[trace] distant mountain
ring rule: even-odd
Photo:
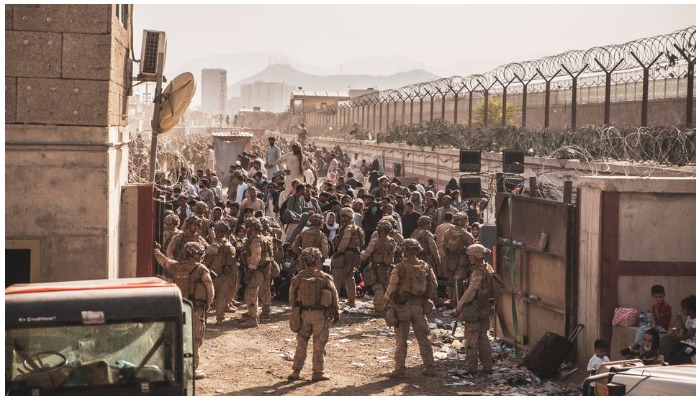
[[[330,91],[347,91],[351,89],[364,89],[372,87],[382,90],[396,88],[411,84],[439,79],[439,77],[422,70],[412,70],[383,76],[375,75],[332,75],[324,76],[307,74],[297,70],[288,65],[278,64],[269,66],[259,73],[239,81],[228,87],[229,97],[239,95],[241,85],[257,81],[274,82],[284,82],[295,87],[301,87],[305,90]]]

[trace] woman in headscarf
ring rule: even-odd
[[[326,235],[328,239],[329,245],[329,256],[335,252],[336,246],[334,240],[338,231],[339,225],[336,221],[336,216],[334,212],[329,212],[326,214],[325,221],[323,227],[323,231]]]

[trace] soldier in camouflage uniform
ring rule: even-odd
[[[236,250],[227,238],[229,231],[228,223],[219,220],[214,226],[215,234],[215,238],[205,253],[204,262],[213,271],[218,275],[214,280],[214,284],[216,293],[216,302],[215,307],[217,324],[222,323],[225,317],[225,313],[227,301],[230,297],[229,292],[231,288],[237,289],[239,264],[236,258]]]
[[[324,362],[325,346],[329,339],[329,329],[331,320],[336,324],[339,320],[338,294],[332,277],[320,270],[323,257],[319,248],[304,248],[300,256],[305,268],[302,272],[296,275],[291,282],[289,294],[289,299],[291,307],[301,307],[301,326],[296,339],[297,344],[293,362],[293,371],[288,380],[298,380],[306,358],[309,339],[313,336],[312,374],[312,381],[320,381],[329,379],[324,373]]]
[[[459,294],[455,292],[455,281],[462,282],[467,278],[469,265],[466,253],[467,248],[474,243],[474,239],[467,229],[468,216],[465,213],[461,212],[455,215],[453,219],[454,226],[447,231],[442,242],[443,249],[445,256],[442,262],[444,266],[443,271],[448,275],[439,278],[449,278],[448,289],[448,294],[451,304],[456,304],[458,299]]]
[[[244,276],[244,280],[246,284],[245,299],[248,309],[248,320],[244,323],[243,327],[247,328],[258,327],[259,322],[258,315],[258,296],[262,297],[263,308],[263,312],[270,313],[271,297],[270,286],[271,282],[270,269],[270,259],[269,257],[271,244],[266,236],[259,235],[263,228],[259,220],[254,218],[250,218],[245,222],[248,232],[248,240],[245,247],[242,252],[242,264],[245,269]],[[262,282],[256,286],[257,280],[253,275],[256,273],[262,273]]]
[[[312,247],[320,249],[321,252],[324,259],[328,257],[329,249],[329,245],[327,237],[321,229],[324,221],[322,214],[314,214],[309,217],[310,225],[308,229],[297,235],[292,244],[291,249],[296,255],[300,255],[303,249]],[[298,273],[304,270],[304,266],[299,257],[296,264]]]
[[[205,239],[208,243],[212,242],[215,236],[212,222],[206,215],[208,208],[206,203],[202,201],[196,201],[194,208],[194,212],[197,217],[199,217],[202,222],[200,228],[200,236]]]
[[[166,250],[170,242],[175,235],[182,233],[182,231],[178,228],[180,224],[180,219],[175,213],[167,215],[164,219],[163,225],[162,246]]]
[[[364,245],[365,234],[362,228],[354,224],[353,220],[354,212],[350,207],[344,207],[339,211],[340,225],[335,241],[337,248],[336,254],[342,254],[343,258],[343,266],[339,268],[334,268],[331,272],[339,291],[344,286],[348,300],[347,305],[355,308],[356,288],[354,274],[360,266],[360,253]]]
[[[422,250],[418,255],[419,259],[427,262],[436,274],[438,265],[440,265],[441,261],[437,245],[435,239],[435,235],[430,230],[432,221],[429,216],[421,216],[418,220],[418,228],[412,233],[412,238],[418,240],[421,246]]]
[[[428,338],[429,327],[426,315],[431,312],[434,306],[432,300],[437,297],[437,281],[432,268],[425,262],[416,257],[422,250],[420,243],[415,239],[405,239],[403,243],[404,253],[404,260],[394,265],[384,298],[386,304],[391,302],[397,313],[398,325],[394,328],[396,334],[395,367],[390,376],[399,378],[406,376],[405,360],[407,355],[407,343],[410,327],[412,326],[419,348],[424,367],[423,375],[430,376],[435,376],[435,364],[433,356],[432,346]]]
[[[385,312],[384,293],[385,289],[388,284],[394,260],[395,251],[398,246],[394,239],[389,236],[392,230],[391,223],[385,220],[381,220],[377,225],[376,229],[378,233],[378,237],[372,240],[360,256],[361,261],[371,260],[371,265],[364,269],[363,275],[365,282],[370,284],[374,293],[373,299],[375,312],[380,313]]]
[[[205,249],[202,244],[195,242],[188,242],[183,247],[185,258],[181,261],[176,261],[165,256],[160,250],[160,246],[155,243],[154,255],[158,263],[171,273],[175,278],[175,282],[180,289],[183,297],[189,299],[194,304],[194,335],[195,339],[194,358],[194,366],[197,370],[199,363],[199,349],[203,343],[206,324],[206,313],[213,301],[215,293],[214,287],[208,268],[201,262]],[[195,371],[195,379],[205,378],[205,374],[201,371]]]
[[[478,322],[465,322],[466,369],[469,373],[474,374],[478,373],[477,353],[482,365],[482,373],[491,374],[493,365],[492,354],[489,339],[487,334],[490,326],[489,312],[488,281],[487,275],[493,272],[492,267],[484,261],[483,257],[491,252],[480,244],[471,244],[466,251],[470,261],[474,267],[471,273],[468,287],[458,303],[454,314],[458,316],[463,307],[470,303],[474,303],[479,310],[480,318]]]
[[[170,241],[165,254],[168,258],[180,261],[185,259],[184,247],[186,243],[193,242],[197,242],[203,245],[206,249],[209,243],[200,236],[201,219],[194,215],[186,219],[183,225],[183,232],[174,236]]]
[[[397,244],[396,252],[395,253],[394,262],[399,262],[402,258],[403,246],[403,241],[404,239],[402,235],[397,229],[397,222],[392,216],[386,216],[381,219],[387,221],[392,225],[392,229],[389,235]]]

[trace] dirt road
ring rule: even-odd
[[[208,325],[205,342],[200,352],[201,362],[200,368],[206,370],[207,378],[196,381],[196,395],[247,396],[284,395],[305,396],[328,395],[439,395],[482,394],[579,395],[576,384],[559,382],[546,382],[538,384],[524,367],[517,367],[517,362],[512,357],[512,350],[494,343],[496,364],[492,376],[465,377],[463,353],[459,341],[455,342],[449,329],[454,319],[446,315],[448,311],[434,311],[430,320],[435,326],[431,333],[438,374],[435,378],[421,375],[422,365],[413,333],[410,340],[407,360],[408,376],[404,379],[393,379],[385,375],[392,370],[395,343],[393,330],[388,328],[383,319],[371,315],[371,299],[365,298],[358,301],[358,309],[345,310],[338,325],[331,327],[330,340],[326,347],[325,372],[332,378],[328,381],[311,382],[311,343],[301,381],[289,382],[286,378],[291,372],[296,336],[288,327],[289,310],[286,304],[273,301],[273,314],[256,329],[241,329],[239,323],[227,320],[222,326]],[[227,317],[242,315],[243,309],[235,313],[227,313]],[[455,332],[458,339],[462,337],[462,327]],[[211,316],[209,322],[215,322]]]

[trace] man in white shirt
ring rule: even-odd
[[[277,170],[278,172],[278,167],[275,165],[276,161],[280,158],[282,154],[281,150],[275,143],[275,137],[269,137],[268,141],[270,145],[266,152],[266,156],[265,167],[267,171],[267,176],[272,177]]]

